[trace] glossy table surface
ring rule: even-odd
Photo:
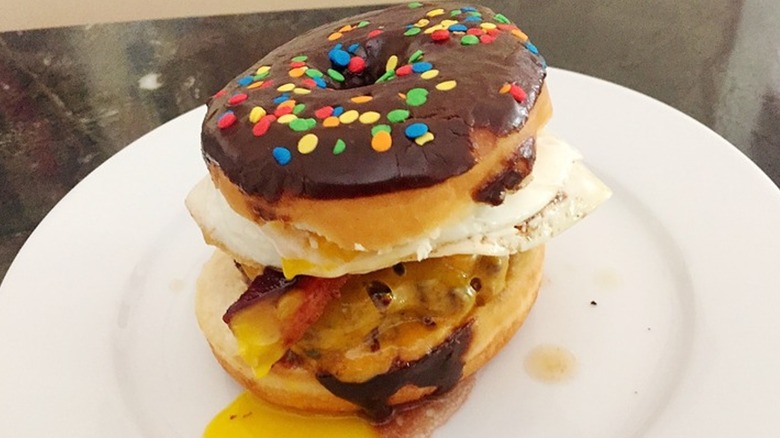
[[[366,7],[283,13],[270,13],[136,22],[0,33],[0,278],[24,242],[46,213],[90,171],[146,132],[205,102],[207,97],[274,47],[317,25],[372,8]],[[551,65],[595,76],[638,90],[683,111],[725,137],[753,160],[776,184],[780,184],[780,3],[772,0],[608,1],[486,1],[480,2],[505,14],[529,34]],[[609,135],[610,120],[603,120],[605,135]]]

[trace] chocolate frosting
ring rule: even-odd
[[[410,362],[397,361],[389,371],[363,382],[355,383],[341,381],[331,374],[317,374],[318,381],[334,395],[354,403],[362,408],[366,414],[376,421],[383,421],[392,415],[393,409],[388,403],[389,398],[403,387],[410,384],[420,387],[436,387],[432,395],[439,395],[452,389],[461,378],[464,364],[463,356],[470,345],[472,337],[471,321],[457,329],[442,343],[421,359]]]
[[[284,196],[330,199],[359,197],[430,186],[466,172],[477,163],[471,135],[475,128],[486,128],[499,137],[521,129],[541,89],[545,74],[546,63],[523,33],[502,16],[488,9],[465,3],[446,2],[402,5],[349,18],[314,29],[275,49],[209,100],[201,137],[205,160],[216,163],[233,183],[250,195],[259,195],[272,202]],[[292,129],[292,125],[273,122],[263,135],[254,135],[250,112],[256,106],[273,115],[284,93],[276,88],[291,83],[299,90],[312,90],[309,94],[286,93],[299,105],[297,117],[310,120],[310,128],[303,132]],[[343,123],[336,127],[325,127],[314,111],[328,106],[363,112],[379,112],[378,121]],[[395,77],[379,82],[392,55],[396,55],[402,68],[417,51],[422,51],[420,71],[404,75],[401,69]],[[338,48],[364,60],[365,68],[357,74],[329,59],[332,49]],[[372,148],[372,127],[390,125],[391,148],[381,152]],[[407,126],[422,121],[435,137],[421,146],[406,134]],[[410,106],[404,96],[414,88],[424,88],[428,93],[424,103]],[[295,65],[324,72],[319,87],[307,74],[293,78]],[[299,150],[299,142],[306,133],[317,137],[317,147]],[[445,20],[457,21],[457,25],[435,34],[425,31]],[[398,109],[411,112],[405,121],[388,121],[388,112]],[[449,90],[437,89],[437,84],[454,80],[457,86]],[[437,76],[425,80],[420,73],[425,69],[438,70]],[[371,95],[369,102],[353,103],[351,97]],[[271,66],[266,77],[255,75],[260,66]],[[343,82],[327,74],[329,68],[344,75]],[[521,93],[508,92],[508,84],[516,84]],[[344,142],[343,151],[333,150],[339,139]],[[306,55],[306,61],[292,59]]]

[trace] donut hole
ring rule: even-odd
[[[348,52],[349,44],[335,45],[329,50],[340,50],[348,53],[350,57],[359,57],[363,59],[364,65],[360,72],[351,72],[348,66],[341,66],[336,64],[328,56],[328,64],[325,70],[334,69],[344,76],[344,81],[330,80],[327,88],[343,90],[350,89],[366,88],[381,84],[380,80],[387,70],[388,62],[393,55],[397,56],[399,60],[399,67],[407,59],[410,42],[406,41],[399,43],[380,36],[369,39],[352,51]],[[370,97],[371,91],[367,90],[362,94]]]

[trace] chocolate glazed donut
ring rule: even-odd
[[[229,180],[247,194],[273,202],[285,196],[314,199],[343,199],[377,195],[401,190],[429,187],[470,170],[480,158],[472,133],[480,128],[500,137],[521,130],[543,86],[546,64],[526,35],[499,13],[461,3],[410,4],[373,12],[317,28],[272,51],[236,80],[211,98],[203,127],[202,144],[206,161],[219,167]],[[518,152],[503,171],[513,177],[492,184],[495,191],[516,188],[533,167],[534,142],[518,146]],[[475,192],[475,201],[500,203],[501,193],[488,196]]]

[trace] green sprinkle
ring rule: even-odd
[[[333,69],[328,69],[327,72],[328,76],[329,76],[334,80],[339,82],[343,82],[345,79],[343,75],[339,72]]]
[[[482,17],[482,14],[480,12],[476,11],[471,11],[470,13],[469,11],[467,15],[472,16],[478,17]]]
[[[312,118],[303,119],[306,121],[306,122],[309,128],[309,129],[313,129],[317,124],[317,123],[316,119]]]
[[[293,57],[292,60],[294,62],[305,62],[308,58],[308,56],[304,55],[298,55],[300,56]]]
[[[390,122],[395,123],[401,123],[407,119],[410,115],[410,111],[403,109],[396,109],[391,111],[387,114],[387,118]]]
[[[428,90],[421,88],[416,88],[409,90],[406,94],[406,101],[407,105],[412,106],[420,106],[424,104],[427,100]]]
[[[299,132],[303,132],[309,130],[309,125],[306,119],[297,119],[291,120],[288,126],[294,131]]]
[[[463,12],[459,9],[456,9],[451,11],[450,16],[453,17],[461,14]]]
[[[367,26],[371,23],[368,21],[362,21],[358,23],[357,28],[362,28]]]
[[[473,35],[464,35],[461,39],[461,44],[465,46],[470,45],[474,45],[479,43],[479,39],[477,36]]]
[[[408,7],[411,8],[418,8],[424,5],[420,2],[410,2],[409,4],[408,2]]]
[[[341,139],[337,139],[337,140],[333,148],[333,153],[334,155],[338,155],[342,153],[344,151],[346,147],[346,143]]]
[[[323,73],[316,69],[310,68],[305,71],[306,75],[312,78],[316,78],[324,76],[323,75]]]
[[[293,107],[293,109],[292,113],[296,115],[300,114],[305,108],[305,104],[301,103],[299,103]]]
[[[413,63],[421,58],[423,58],[422,57],[424,53],[422,50],[417,50],[411,55],[409,59],[409,63]]]
[[[371,135],[374,136],[379,132],[381,131],[385,131],[389,133],[391,133],[391,129],[390,125],[384,124],[374,126],[371,130]]]
[[[494,16],[495,21],[497,21],[500,23],[505,24],[509,24],[511,23],[509,19],[505,16],[504,15],[499,13]]]
[[[395,77],[395,72],[393,71],[387,71],[375,81],[377,82],[375,83],[383,82],[391,79]]]
[[[405,36],[414,36],[418,34],[423,31],[418,27],[413,27],[411,28],[410,28],[405,32],[404,33]]]
[[[270,73],[271,72],[267,71],[253,76],[253,80],[258,81],[256,80],[261,80],[267,77]]]

